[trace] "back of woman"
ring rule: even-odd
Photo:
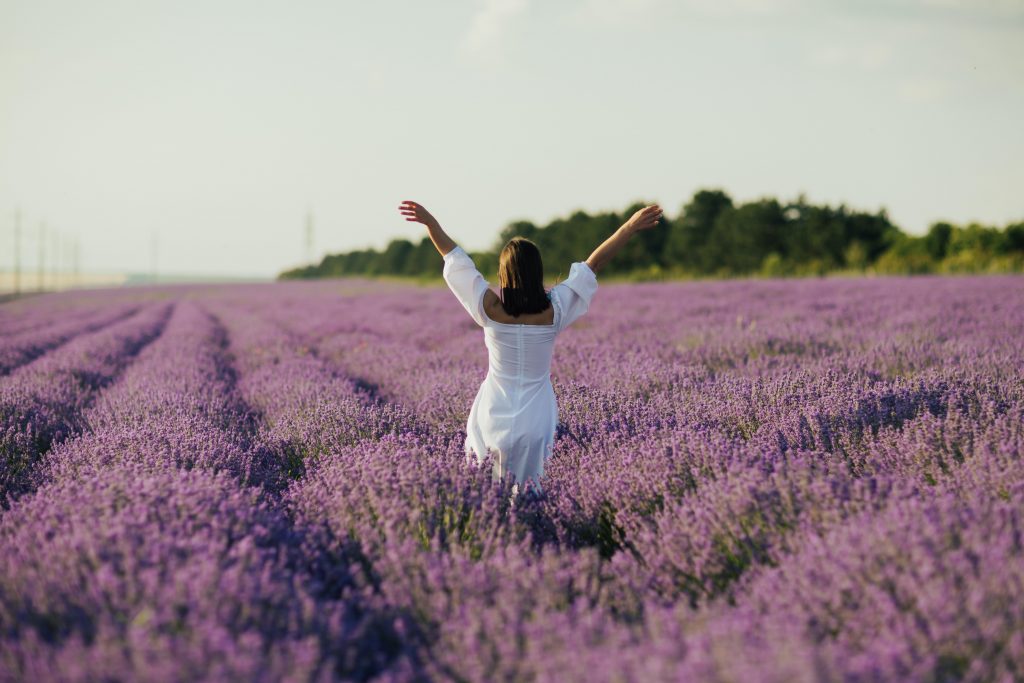
[[[583,263],[573,264],[569,278],[547,292],[542,292],[545,300],[526,315],[543,320],[545,310],[552,318],[549,324],[503,323],[488,316],[486,301],[490,287],[463,249],[456,247],[444,255],[444,278],[452,291],[469,314],[484,330],[485,343],[488,349],[488,372],[475,397],[467,422],[466,453],[476,455],[478,463],[482,463],[488,453],[494,455],[493,476],[498,479],[505,473],[513,474],[517,483],[532,480],[539,489],[545,463],[552,453],[558,420],[557,405],[550,377],[550,368],[555,339],[558,333],[586,312],[597,285],[595,274]],[[505,302],[492,302],[492,310],[498,311],[497,305]],[[515,279],[508,274],[498,280]]]
[[[513,376],[521,379],[539,381],[549,376],[553,344],[556,335],[585,313],[597,288],[596,274],[583,262],[572,264],[568,278],[545,294],[552,309],[552,322],[548,324],[505,323],[494,320],[487,313],[484,299],[489,290],[489,285],[466,252],[460,247],[455,247],[444,256],[443,276],[452,291],[476,323],[484,328],[485,340],[489,353],[489,370],[503,376]]]
[[[492,454],[495,479],[511,473],[517,485],[530,481],[539,490],[545,462],[551,457],[558,420],[557,404],[549,376],[555,336],[585,314],[597,289],[596,271],[616,253],[636,231],[656,226],[662,211],[655,205],[641,210],[593,252],[587,260],[572,264],[567,278],[547,292],[543,289],[543,265],[536,245],[522,238],[514,238],[503,249],[499,259],[500,298],[494,293],[467,253],[450,239],[437,222],[421,205],[406,201],[399,208],[408,219],[425,224],[434,243],[444,260],[443,275],[446,283],[475,322],[483,328],[488,354],[488,372],[474,399],[467,422],[465,448],[468,457],[474,454],[479,464]]]
[[[541,328],[537,326],[515,325],[502,326],[493,323],[484,327],[484,339],[488,352],[488,372],[499,378],[529,384],[544,381],[550,377],[550,368],[555,340],[557,333],[553,326]]]

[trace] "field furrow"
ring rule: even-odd
[[[245,484],[272,484],[279,479],[278,463],[272,462],[267,451],[254,444],[254,421],[249,409],[238,395],[234,370],[226,353],[227,337],[221,324],[193,301],[178,302],[160,338],[148,346],[115,384],[101,394],[83,415],[88,430],[54,449],[39,476],[42,481],[78,476],[82,471],[101,470],[126,461],[138,467],[225,470]]]
[[[11,335],[0,339],[0,376],[6,375],[15,369],[59,348],[79,335],[95,332],[129,317],[138,311],[138,305],[127,305],[111,311],[91,312],[87,315],[73,316],[41,330],[34,329]]]
[[[377,440],[387,434],[425,432],[426,426],[417,424],[414,417],[400,408],[379,400],[359,381],[343,374],[317,357],[302,338],[283,329],[270,319],[232,307],[214,309],[227,328],[231,343],[229,348],[235,359],[239,374],[238,388],[243,399],[258,413],[260,420],[259,439],[276,452],[291,479],[300,477],[308,461],[339,448],[367,440]]]
[[[386,656],[381,643],[396,641],[390,624],[359,608],[359,599],[344,586],[345,565],[334,568],[327,596],[322,573],[313,573],[319,563],[285,515],[266,502],[259,488],[243,487],[235,476],[202,465],[188,470],[174,466],[158,451],[151,462],[144,453],[109,460],[104,467],[83,468],[45,484],[33,495],[20,498],[0,521],[0,669],[19,680],[98,680],[151,679],[242,681],[368,679]]]
[[[0,388],[0,494],[4,497],[22,492],[28,483],[31,468],[51,447],[87,428],[83,413],[100,391],[115,381],[141,350],[160,335],[174,306],[170,304],[152,304],[128,319],[96,332],[80,336],[60,349],[20,368],[5,379]]]

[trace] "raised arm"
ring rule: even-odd
[[[405,216],[407,221],[420,222],[428,228],[428,234],[437,250],[444,257],[458,245],[447,235],[438,222],[424,207],[413,201],[405,200],[399,206],[400,213]]]
[[[591,254],[586,261],[591,270],[596,273],[608,263],[625,245],[636,232],[653,228],[658,224],[662,211],[658,205],[651,205],[639,210],[611,236],[598,246]]]
[[[405,201],[398,207],[408,220],[424,224],[434,245],[443,258],[444,264],[442,274],[449,287],[466,310],[479,325],[484,326],[487,319],[485,312],[485,299],[495,300],[497,296],[491,292],[485,279],[474,265],[472,258],[447,235],[436,220],[423,206],[411,201]]]

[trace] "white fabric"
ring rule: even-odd
[[[499,478],[503,470],[513,474],[517,483],[533,478],[538,487],[546,461],[551,455],[558,418],[557,406],[550,378],[550,364],[556,335],[585,313],[598,286],[595,274],[585,262],[572,263],[567,279],[553,287],[548,294],[555,311],[552,325],[507,324],[490,320],[485,313],[483,300],[488,284],[466,252],[459,246],[444,256],[443,276],[450,288],[475,321],[483,327],[489,356],[488,372],[476,395],[469,414],[465,447],[467,455],[475,454],[480,464],[490,448],[497,455],[492,475]]]

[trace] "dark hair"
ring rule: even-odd
[[[499,257],[498,276],[503,308],[511,316],[516,317],[524,313],[538,313],[544,311],[551,305],[543,286],[543,267],[539,249],[534,243],[524,237],[514,237],[503,248]]]

